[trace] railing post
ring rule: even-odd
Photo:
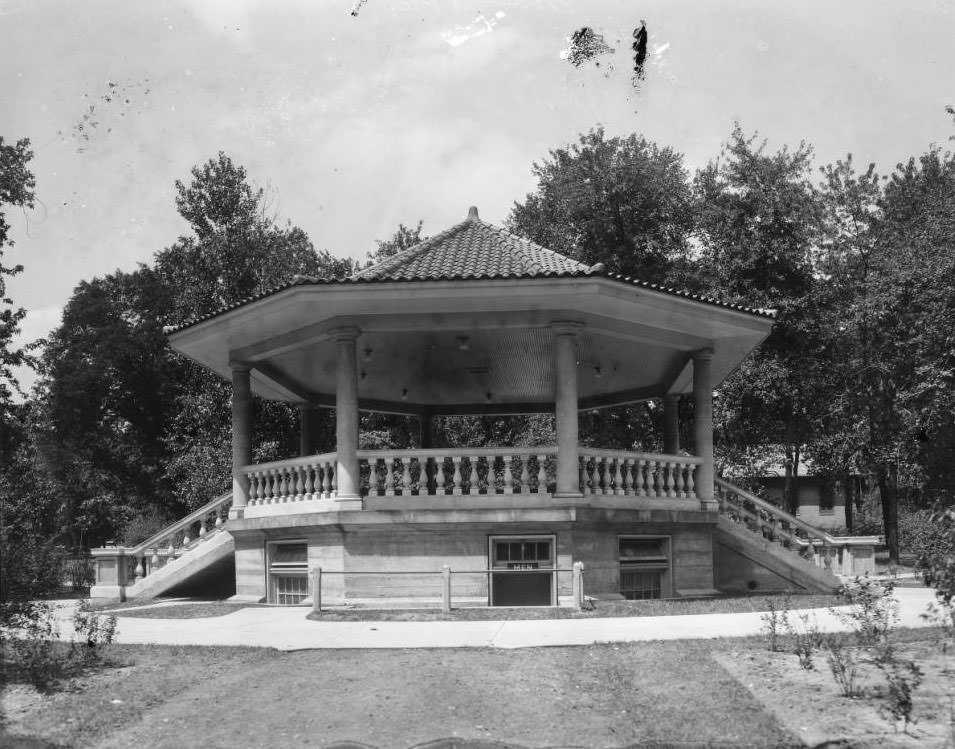
[[[583,580],[582,578],[584,566],[582,562],[577,561],[572,564],[572,587],[573,605],[579,612],[583,607],[584,596],[583,589]]]
[[[451,612],[451,567],[445,564],[442,568],[442,610],[446,612]]]
[[[322,570],[320,566],[312,569],[312,590],[313,606],[312,604],[313,613],[320,614],[322,605],[322,591],[321,587],[322,583]]]

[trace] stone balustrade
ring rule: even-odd
[[[883,542],[879,536],[834,536],[805,522],[770,503],[722,479],[716,479],[715,483],[718,496],[720,514],[786,549],[806,558],[818,566],[837,574],[852,576],[875,572],[874,548]]]
[[[91,597],[118,597],[125,600],[127,586],[134,585],[176,559],[184,553],[224,527],[232,501],[232,493],[227,493],[173,523],[134,547],[112,546],[92,550],[96,571],[96,582],[91,591]]]
[[[358,450],[361,495],[369,497],[506,495],[517,494],[549,495],[553,493],[556,476],[557,449],[552,446],[532,448],[461,448],[382,450]],[[660,455],[590,448],[580,448],[580,490],[585,495],[610,495],[670,499],[695,499],[695,474],[702,459],[690,456]],[[296,503],[336,498],[337,494],[336,475],[337,453],[327,453],[243,467],[249,482],[249,507]]]
[[[702,461],[697,457],[638,453],[585,447],[580,449],[580,488],[585,495],[607,495],[681,499],[695,499],[695,472]]]
[[[548,494],[553,485],[556,448],[550,447],[508,448],[426,449],[383,451],[359,451],[358,455],[362,470],[363,493],[372,496],[444,495],[461,496],[484,494]]]

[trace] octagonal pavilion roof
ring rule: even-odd
[[[440,233],[353,275],[353,280],[408,280],[461,279],[491,277],[503,278],[515,276],[526,277],[549,274],[585,273],[593,269],[586,265],[480,220],[476,207],[471,207],[466,220]],[[593,270],[602,270],[602,266],[595,266]]]

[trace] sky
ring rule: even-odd
[[[718,156],[736,121],[775,148],[810,143],[819,167],[851,153],[860,166],[874,161],[883,173],[955,134],[945,104],[955,104],[955,4],[945,0],[733,0],[269,0],[0,0],[0,133],[7,142],[28,136],[35,153],[36,207],[8,212],[16,245],[6,250],[5,263],[23,263],[25,271],[7,285],[15,303],[28,309],[22,339],[33,340],[55,327],[74,287],[81,281],[146,262],[189,230],[174,205],[176,179],[189,181],[190,169],[224,151],[266,192],[272,214],[305,230],[318,250],[362,259],[398,227],[423,221],[428,235],[464,220],[469,206],[478,205],[482,219],[499,224],[536,184],[531,165],[598,125],[610,135],[638,134],[683,153],[690,171]],[[577,68],[563,55],[573,31],[585,25],[600,33],[613,51]],[[643,18],[649,34],[646,73],[637,90],[632,83],[631,33]]]

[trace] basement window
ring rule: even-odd
[[[309,595],[308,585],[307,546],[306,542],[297,541],[293,542],[278,542],[269,545],[269,602],[281,605],[294,605],[302,603]]]
[[[646,536],[627,536],[618,538],[618,549],[620,584],[620,593],[628,600],[642,600],[669,597],[670,579],[670,538],[665,536],[652,537]]]

